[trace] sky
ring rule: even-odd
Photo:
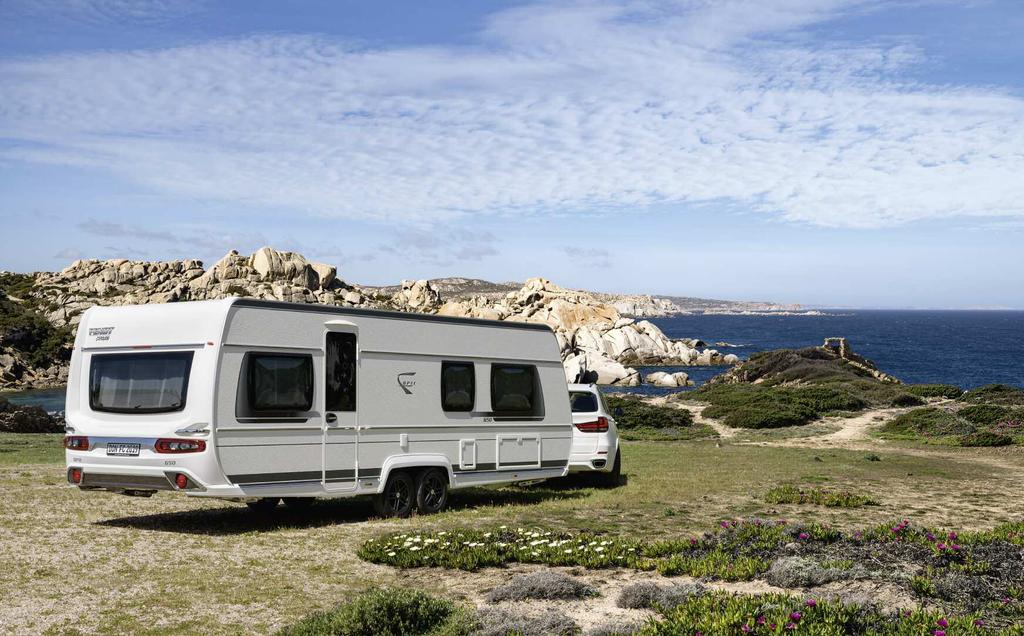
[[[58,270],[77,258],[200,259],[209,266],[232,248],[247,254],[266,244],[338,266],[340,278],[363,285],[456,275],[503,281],[543,276],[565,286],[608,291],[799,303],[811,306],[901,308],[1024,308],[1024,1],[1007,0],[702,0],[597,2],[70,0],[3,0],[0,4],[0,270]]]

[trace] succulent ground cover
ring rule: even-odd
[[[837,508],[854,508],[866,505],[877,505],[877,501],[868,496],[846,491],[835,491],[818,488],[801,488],[787,484],[774,487],[767,492],[764,499],[767,503],[780,504],[811,504]]]
[[[631,592],[629,606],[653,608],[661,614],[645,622],[596,631],[601,634],[634,634],[638,636],[673,636],[743,634],[801,634],[819,636],[863,635],[867,636],[956,635],[1016,636],[1024,633],[1023,626],[992,626],[979,614],[948,616],[941,611],[920,609],[890,612],[828,599],[784,594],[738,595],[720,591],[708,592],[699,588],[666,591],[657,587]],[[315,613],[280,631],[278,636],[397,636],[411,634],[442,636],[572,635],[580,632],[573,621],[553,610],[534,616],[520,615],[506,609],[474,609],[423,593],[399,589],[375,589],[333,609]]]
[[[995,625],[1024,619],[1024,523],[1007,523],[988,531],[958,532],[915,527],[906,520],[845,534],[822,524],[801,524],[756,519],[723,521],[717,531],[686,539],[652,542],[583,533],[560,533],[538,529],[501,527],[489,531],[457,529],[432,533],[398,533],[368,540],[357,552],[364,560],[405,568],[433,566],[471,570],[514,563],[526,563],[593,568],[621,567],[657,571],[667,576],[686,575],[705,580],[748,580],[765,577],[774,565],[788,558],[790,566],[802,565],[807,588],[833,580],[872,579],[902,586],[927,601],[958,615],[983,611]],[[795,554],[805,563],[792,563]],[[819,578],[814,568],[824,573]]]

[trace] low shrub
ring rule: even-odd
[[[841,580],[853,578],[851,568],[843,569],[826,567],[810,559],[795,557],[783,557],[774,561],[765,574],[765,580],[771,585],[782,588],[805,588],[814,587]]]
[[[977,431],[976,432],[960,436],[958,439],[960,445],[966,447],[995,447],[1013,445],[1013,439],[1009,436],[985,430]]]
[[[893,407],[900,408],[914,406],[920,406],[926,403],[924,399],[911,393],[898,393],[893,396],[889,403]]]
[[[911,384],[903,387],[907,392],[922,398],[942,398],[955,399],[960,397],[964,393],[963,389],[954,385],[944,384]]]
[[[994,404],[1008,406],[1024,406],[1024,388],[1017,387],[1003,384],[990,384],[967,391],[961,398],[964,402]]]
[[[810,489],[804,490],[792,485],[780,485],[769,490],[764,499],[766,503],[777,504],[813,504],[827,507],[852,508],[868,505],[878,505],[877,501],[865,495],[856,494],[847,492],[837,492],[819,489]]]
[[[557,599],[568,600],[576,600],[598,595],[596,590],[584,582],[560,572],[547,570],[531,574],[516,576],[507,583],[496,588],[488,595],[488,601],[494,603],[508,601],[519,601],[531,599],[553,600]]]
[[[615,604],[620,608],[633,609],[658,609],[662,611],[667,611],[686,601],[690,596],[698,596],[707,592],[706,588],[698,583],[690,584],[678,584],[660,585],[652,581],[642,581],[629,585],[622,589]]]
[[[974,404],[958,411],[956,415],[978,426],[987,427],[995,425],[1001,422],[1011,420],[1018,417],[1024,417],[1024,409],[1018,409],[992,404]]]
[[[592,627],[585,632],[583,636],[631,636],[640,630],[644,625],[642,621],[628,620],[603,623]]]
[[[647,427],[624,429],[619,430],[620,439],[636,441],[683,441],[705,439],[711,439],[719,437],[718,433],[711,427],[705,424],[699,425],[695,424],[684,428],[669,427],[665,428],[653,428]]]
[[[620,413],[614,416],[616,423],[620,430],[625,431],[641,429],[682,429],[692,426],[693,422],[692,414],[688,410],[664,406],[657,406],[647,403],[636,397],[617,396],[607,395],[606,399],[608,406],[613,413],[620,409]]]
[[[774,428],[806,424],[826,415],[860,411],[872,406],[872,401],[858,394],[860,385],[822,384],[787,387],[744,384],[710,384],[690,393],[684,398],[710,402],[703,412],[705,416],[719,419],[726,425],[738,428]]]
[[[472,636],[573,636],[579,632],[578,627],[574,621],[563,613],[554,610],[550,610],[536,615],[527,615],[499,608],[486,608],[478,611],[471,630]]]
[[[331,610],[316,612],[279,632],[280,636],[404,636],[410,634],[422,634],[439,633],[456,615],[459,609],[450,601],[430,596],[420,591],[384,588],[364,592],[351,601]]]
[[[932,437],[954,435],[966,435],[976,430],[973,425],[959,418],[954,414],[941,408],[928,407],[907,412],[898,416],[881,427],[880,432],[884,435],[911,437]]]

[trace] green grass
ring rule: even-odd
[[[802,489],[792,485],[780,485],[769,490],[765,496],[765,502],[776,504],[812,504],[836,508],[856,508],[867,505],[878,505],[877,501],[869,496],[843,491],[839,492],[815,488]]]
[[[57,434],[28,434],[0,433],[0,465],[36,464],[43,463],[58,463],[64,461],[63,435]]]
[[[880,524],[901,514],[924,524],[982,530],[1016,518],[1024,507],[1024,465],[991,465],[957,449],[915,451],[913,455],[891,447],[875,450],[881,462],[864,461],[865,451],[793,448],[713,442],[626,442],[622,445],[625,485],[615,488],[569,488],[556,484],[453,491],[449,512],[403,520],[376,520],[367,500],[320,501],[304,514],[282,509],[269,518],[251,514],[243,505],[160,493],[147,499],[78,491],[65,485],[60,435],[0,435],[0,491],[5,507],[0,522],[0,587],[6,597],[0,607],[0,625],[16,622],[23,633],[61,633],[72,628],[99,634],[267,634],[296,623],[312,611],[324,611],[370,587],[402,585],[449,595],[461,590],[459,576],[428,569],[400,570],[367,566],[354,552],[366,540],[389,532],[410,533],[437,532],[455,528],[544,527],[555,533],[598,533],[615,540],[642,537],[650,544],[688,542],[722,519],[778,516],[763,500],[766,474],[779,483],[812,484],[878,496],[882,505],[850,509],[798,506],[785,514],[792,524],[820,523],[847,530]],[[68,580],[75,581],[75,603],[67,603]],[[776,539],[760,536],[766,546]]]

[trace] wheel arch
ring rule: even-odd
[[[450,459],[442,454],[415,454],[413,455],[402,455],[389,457],[383,464],[377,487],[377,494],[382,493],[386,484],[392,473],[398,470],[410,470],[428,468],[442,468],[445,472],[450,486],[454,480],[454,475]]]

